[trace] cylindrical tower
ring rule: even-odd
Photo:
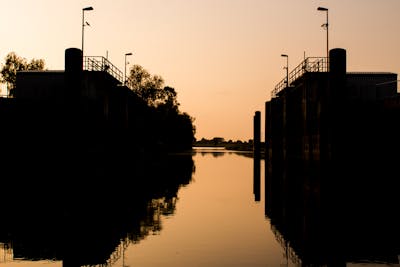
[[[65,101],[70,105],[74,105],[78,103],[80,96],[81,98],[82,84],[83,69],[82,60],[82,51],[77,48],[69,48],[65,50],[65,86],[66,84],[64,95],[65,93]]]
[[[341,76],[345,76],[346,74],[346,50],[341,48],[334,48],[336,49],[331,49],[329,53],[329,69],[332,74]]]
[[[82,52],[80,49],[76,48],[69,48],[65,50],[65,71],[68,72],[78,72],[82,70],[83,70],[83,64]]]

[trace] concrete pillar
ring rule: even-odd
[[[69,48],[65,50],[65,72],[71,73],[72,72],[79,72],[83,70],[82,67],[83,67],[82,62],[83,57],[82,56],[82,52],[80,49],[76,48]]]
[[[82,50],[75,48],[69,48],[65,50],[65,80],[66,88],[65,97],[69,103],[74,102],[78,100],[81,94],[82,76],[83,69],[82,68]]]
[[[260,111],[256,111],[254,117],[254,129],[253,150],[254,157],[253,160],[253,172],[254,170],[253,177],[253,192],[255,199],[256,202],[260,201],[260,171],[261,149],[261,144],[260,140],[261,132],[261,113]]]
[[[260,156],[261,148],[260,135],[261,137],[261,113],[260,111],[256,111],[253,120],[254,125],[253,128],[254,131],[253,136],[253,152],[255,156]]]
[[[346,71],[347,73],[346,66],[346,50],[341,48],[337,48],[330,50],[330,62],[329,70],[330,68],[329,77],[330,94],[332,98],[332,101],[339,104],[341,102],[346,99]]]

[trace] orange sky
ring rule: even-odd
[[[0,20],[0,64],[4,64],[4,58],[8,52],[13,51],[25,58],[44,58],[48,69],[64,69],[64,49],[71,47],[81,47],[82,35],[82,8],[92,6],[95,10],[85,13],[85,20],[91,25],[85,28],[84,55],[105,56],[122,71],[124,70],[124,53],[133,52],[128,58],[129,65],[139,64],[151,73],[163,76],[166,85],[174,87],[178,93],[178,100],[181,104],[180,109],[195,118],[197,139],[223,137],[228,140],[247,140],[253,137],[253,115],[256,110],[263,112],[260,119],[264,120],[264,103],[270,99],[270,92],[279,81],[284,78],[286,61],[280,54],[289,54],[289,69],[293,69],[307,56],[326,56],[326,30],[320,26],[326,22],[326,12],[317,11],[318,6],[329,8],[329,48],[341,47],[347,50],[347,71],[383,71],[399,73],[400,69],[399,29],[400,25],[400,0],[394,0],[237,0],[84,0],[65,1],[43,0],[2,1]]]

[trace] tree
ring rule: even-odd
[[[19,56],[14,52],[11,52],[6,55],[5,60],[5,65],[1,68],[0,73],[0,82],[7,84],[8,91],[10,96],[13,98],[16,85],[16,76],[18,71],[31,70],[45,70],[45,61],[42,59],[33,59],[28,63],[27,59]]]
[[[159,133],[159,141],[165,144],[171,148],[189,149],[194,141],[194,137],[196,129],[193,124],[194,120],[189,114],[179,111],[179,103],[177,99],[177,91],[172,87],[168,86],[164,86],[164,79],[158,75],[152,75],[140,65],[133,65],[128,76],[127,85],[155,111],[159,120],[157,124],[158,129],[155,131]]]
[[[172,107],[176,108],[180,105],[177,100],[177,94],[174,88],[167,86],[164,87],[164,80],[161,76],[157,75],[152,75],[145,69],[139,65],[135,65],[131,68],[127,83],[128,86],[150,106],[156,107],[168,103]]]
[[[174,88],[167,86],[162,90],[162,94],[160,94],[160,102],[161,102],[166,105],[174,108],[178,108],[179,104],[177,100],[177,93]]]

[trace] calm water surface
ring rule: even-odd
[[[222,267],[227,266],[301,266],[301,260],[285,239],[284,233],[279,232],[279,226],[272,225],[270,219],[266,214],[264,188],[264,161],[255,162],[251,154],[240,152],[229,152],[224,150],[207,148],[197,148],[190,156],[193,161],[192,172],[183,174],[174,170],[167,170],[157,173],[158,177],[173,177],[187,175],[185,179],[179,178],[179,183],[172,185],[152,186],[157,194],[143,194],[141,201],[131,196],[132,203],[143,202],[141,205],[135,204],[135,208],[128,212],[140,214],[131,216],[124,211],[124,223],[112,224],[122,219],[118,211],[110,211],[106,213],[110,218],[111,232],[118,232],[119,238],[115,244],[109,253],[104,251],[103,262],[97,258],[91,263],[80,264],[70,258],[78,257],[85,246],[78,245],[75,252],[73,242],[68,243],[71,247],[68,254],[69,260],[63,261],[66,256],[55,249],[51,254],[51,244],[40,244],[42,248],[35,252],[35,240],[21,241],[16,238],[3,236],[8,232],[3,229],[0,247],[0,266],[30,267],[79,266],[137,266],[146,267],[163,266],[167,267],[192,266]],[[359,263],[344,262],[339,266],[400,266],[395,262],[391,263],[367,260]],[[102,232],[98,230],[98,235],[87,234],[91,237],[76,241],[94,247],[90,243],[98,243]],[[20,247],[28,243],[30,250]],[[126,196],[124,203],[129,202],[130,197]],[[11,235],[18,237],[18,232]],[[183,155],[173,155],[178,158]],[[323,264],[314,266],[329,266]],[[28,257],[36,254],[35,258]],[[82,236],[87,232],[82,231]],[[49,258],[49,254],[55,258]]]

